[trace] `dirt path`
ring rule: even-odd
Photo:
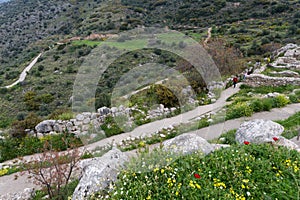
[[[210,28],[212,27],[208,28],[208,35],[203,44],[206,48],[207,46],[207,44],[211,37],[211,32],[212,28]]]
[[[28,66],[24,69],[20,75],[18,80],[11,84],[7,86],[4,87],[6,88],[10,88],[18,84],[19,83],[24,81],[27,75],[27,72],[29,72],[33,66],[37,63],[38,59],[42,56],[42,53],[40,53]]]
[[[197,107],[193,110],[190,111],[171,118],[155,121],[151,123],[140,126],[130,132],[114,136],[97,142],[92,144],[87,145],[80,150],[87,150],[91,151],[98,147],[104,146],[113,142],[118,143],[125,139],[129,137],[136,137],[149,135],[164,128],[175,125],[180,123],[184,123],[188,122],[196,117],[208,112],[220,109],[226,104],[226,99],[239,91],[239,87],[235,88],[231,87],[222,92],[220,98],[213,104],[202,106]],[[269,112],[263,112],[254,114],[252,117],[247,118],[245,117],[228,121],[191,132],[199,135],[205,139],[210,140],[219,137],[223,133],[229,130],[235,129],[239,127],[241,123],[247,120],[254,119],[267,119],[274,120],[285,119],[294,114],[295,113],[300,111],[300,104],[292,104],[283,108],[277,109],[279,108],[273,109]],[[0,177],[0,196],[9,193],[13,193],[22,191],[26,188],[32,188],[36,186],[31,183],[29,183],[26,176],[24,176],[14,181],[15,174],[6,176]],[[24,157],[25,160],[30,160],[34,157],[38,157],[38,153],[37,155],[33,155]],[[156,144],[151,146],[154,147],[158,145]],[[6,163],[10,163],[13,161],[8,161]],[[241,84],[240,82],[238,86]]]
[[[277,108],[273,109],[269,112],[265,112],[257,113],[250,117],[244,117],[236,119],[226,121],[222,123],[214,125],[194,131],[188,133],[194,133],[208,140],[214,139],[219,137],[223,133],[229,130],[235,129],[239,127],[241,123],[248,120],[255,119],[260,119],[279,120],[286,119],[295,113],[300,111],[300,103],[296,104],[291,104],[283,108]],[[27,180],[29,179],[25,176],[24,176],[14,181],[15,174],[6,176],[0,177],[0,196],[9,193],[13,193],[22,191],[26,188],[38,188]],[[116,137],[108,138],[103,141],[101,141],[87,147],[87,149],[93,149],[93,147],[101,146],[103,144],[107,144],[107,142],[111,142],[113,138],[117,140],[118,139],[125,139],[128,135],[125,133]],[[300,141],[298,141],[293,137],[293,141],[300,145]],[[159,146],[159,144],[153,144],[151,148]],[[131,155],[135,152],[133,151],[127,154]]]

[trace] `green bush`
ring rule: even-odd
[[[292,94],[288,96],[289,99],[291,103],[299,103],[299,100],[297,96]]]
[[[76,138],[74,134],[69,134],[65,133],[67,134],[53,135],[54,136],[49,135],[39,139],[35,137],[14,138],[0,139],[0,162],[13,159],[15,158],[42,152],[43,147],[46,142],[50,144],[54,150],[61,151],[63,151],[70,147],[77,147],[82,146],[82,143],[80,139]]]
[[[274,107],[283,107],[287,105],[290,101],[289,100],[286,96],[282,95],[278,95],[278,96],[274,98]]]
[[[263,101],[262,103],[261,99],[256,99],[250,103],[250,106],[254,112],[259,112],[263,110],[264,108]]]
[[[273,100],[272,98],[264,98],[266,99],[262,99],[263,109],[263,111],[270,111],[273,107],[273,103],[274,105]]]
[[[245,116],[247,117],[252,115],[253,113],[253,111],[251,107],[245,102],[239,102],[235,104],[230,106],[229,107],[227,110],[225,119],[227,120],[241,117]]]
[[[255,144],[235,146],[218,150],[204,157],[203,154],[198,153],[179,157],[164,155],[159,151],[147,155],[143,154],[138,158],[133,161],[134,165],[124,170],[120,173],[112,191],[95,194],[91,195],[91,199],[103,199],[107,194],[109,199],[216,199],[298,199],[297,195],[299,191],[299,187],[294,187],[300,182],[300,154],[296,151],[281,147],[276,148],[270,144],[256,145]]]

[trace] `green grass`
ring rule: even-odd
[[[99,41],[85,40],[75,40],[77,41],[73,41],[72,44],[78,46],[85,45],[93,47],[96,46],[100,45],[102,42],[103,41]]]
[[[100,192],[91,196],[90,200],[102,199],[107,195],[112,199],[125,199],[129,197],[132,199],[276,199],[298,199],[299,188],[294,186],[300,182],[300,154],[296,151],[281,147],[276,148],[270,144],[256,145],[248,145],[234,146],[216,151],[206,156],[201,153],[197,153],[185,156],[180,156],[176,157],[157,150],[150,153],[146,152],[141,154],[138,158],[129,162],[128,167],[119,174],[118,179],[112,191],[108,192]]]
[[[73,146],[77,147],[82,146],[82,141],[74,136],[74,134],[62,134],[58,135],[52,135],[54,136],[49,135],[39,139],[35,137],[15,138],[0,139],[0,162],[20,157],[27,155],[31,155],[37,153],[41,153],[43,150],[44,144],[47,142],[51,145],[53,149],[59,151],[63,151],[72,146]]]
[[[65,186],[61,189],[63,191],[61,195],[57,196],[56,196],[52,199],[57,200],[69,200],[76,188],[79,182],[78,180],[74,180],[70,182]],[[31,200],[37,200],[44,199],[47,194],[46,189],[44,190],[37,190],[33,199]]]
[[[149,42],[145,39],[136,39],[134,40],[127,40],[124,42],[111,41],[109,40],[101,43],[101,45],[107,45],[111,47],[115,47],[122,50],[125,49],[130,51],[138,49],[142,49],[146,47],[148,43]]]

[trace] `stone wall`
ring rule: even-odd
[[[245,80],[244,79],[245,84],[246,84],[253,87],[262,86],[273,86],[275,87],[289,84],[300,85],[300,78],[284,77],[271,77],[260,74],[254,74],[247,76]]]

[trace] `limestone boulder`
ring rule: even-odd
[[[39,133],[48,133],[54,130],[55,122],[57,121],[53,120],[47,120],[40,122],[35,128],[35,130]]]
[[[214,147],[204,139],[201,137],[195,134],[185,133],[187,134],[183,134],[171,139],[164,142],[163,143],[163,150],[172,152],[173,153],[178,154],[182,154],[184,155],[193,153],[199,151],[203,152],[206,155],[213,151]]]
[[[99,158],[94,158],[81,161],[80,165],[83,170],[83,173],[81,177],[80,181],[73,194],[72,200],[82,200],[87,199],[90,195],[99,191],[109,189],[109,186],[111,183],[116,181],[118,172],[123,166],[125,162],[129,159],[126,154],[115,148],[114,148]]]
[[[258,144],[272,142],[274,141],[273,138],[281,135],[284,130],[284,127],[279,124],[269,120],[256,119],[251,121],[245,122],[240,126],[236,133],[236,137],[235,138],[238,143],[243,144],[245,140],[251,143],[255,143]]]

